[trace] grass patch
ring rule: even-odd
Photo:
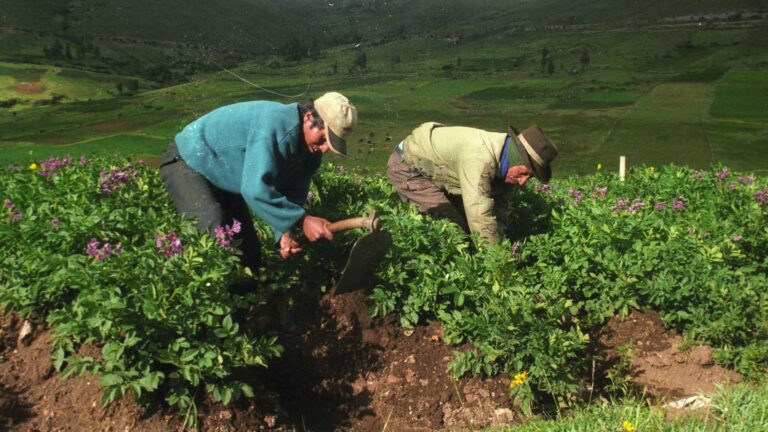
[[[673,77],[668,80],[670,82],[686,82],[709,83],[714,82],[722,78],[729,69],[729,67],[714,67],[703,70],[693,71],[688,71]]]
[[[591,100],[586,100],[570,99],[568,100],[561,100],[548,105],[548,109],[575,109],[579,110],[590,109],[605,109],[632,105],[633,102],[627,101]]]
[[[614,126],[612,133],[603,146],[597,147],[596,152],[602,155],[608,160],[615,160],[621,155],[627,156],[629,163],[633,165],[645,164],[652,165],[661,165],[670,163],[685,164],[697,167],[705,167],[714,162],[710,143],[705,132],[704,117],[712,99],[712,87],[704,84],[678,83],[676,84],[663,84],[656,87]]]
[[[768,111],[768,72],[762,71],[746,71],[742,70],[729,72],[717,87],[714,102],[710,110],[710,115],[714,117],[732,119],[747,119],[757,121],[765,125],[768,119],[766,115]]]
[[[151,162],[158,157],[167,146],[169,141],[163,138],[129,135],[121,135],[75,144],[54,146],[29,143],[14,143],[3,145],[0,154],[0,166],[11,164],[26,166],[29,162],[36,162],[52,156],[62,157],[68,155],[78,157],[82,155],[90,156],[115,154],[115,153],[136,155]]]
[[[723,389],[712,398],[712,406],[708,409],[690,411],[689,415],[681,415],[674,419],[668,419],[664,408],[650,405],[645,400],[629,399],[619,403],[596,403],[571,413],[559,419],[547,420],[535,420],[520,426],[492,430],[499,432],[564,432],[625,431],[625,421],[637,431],[678,432],[749,432],[763,430],[768,430],[768,384],[755,385],[743,384]]]
[[[0,63],[0,75],[4,75],[12,77],[15,80],[19,82],[33,82],[38,81],[47,73],[47,68],[41,67],[33,67],[19,66],[21,67],[11,66],[6,63]]]
[[[535,88],[512,86],[507,87],[491,87],[472,92],[462,97],[464,99],[472,101],[489,101],[515,99],[535,99],[547,94],[546,90]]]

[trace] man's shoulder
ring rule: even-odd
[[[238,113],[243,113],[253,115],[287,115],[295,113],[295,114],[298,119],[298,106],[296,103],[284,104],[279,102],[264,100],[254,100],[248,101],[238,102],[223,106],[215,110],[219,112]]]

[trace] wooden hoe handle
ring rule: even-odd
[[[346,219],[330,223],[327,226],[328,230],[334,233],[342,232],[348,230],[358,228],[363,228],[372,231],[377,231],[380,227],[380,220],[376,210],[374,212],[366,216]]]

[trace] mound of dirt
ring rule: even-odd
[[[199,413],[205,431],[265,430],[276,431],[314,430],[381,431],[425,431],[475,429],[512,424],[523,419],[507,395],[508,377],[452,380],[445,371],[453,349],[442,342],[442,328],[434,322],[411,330],[401,328],[391,318],[370,319],[363,291],[311,298],[292,304],[285,321],[292,325],[273,324],[285,349],[282,357],[271,362],[269,368],[250,371],[242,378],[254,385],[256,398],[225,407],[207,400],[200,401]],[[24,431],[135,430],[155,431],[182,430],[184,426],[178,416],[157,404],[145,410],[129,399],[101,407],[97,378],[86,376],[62,380],[50,365],[50,330],[38,329],[27,344],[17,341],[22,322],[14,317],[2,315],[0,337],[0,429]],[[676,398],[714,390],[714,384],[738,381],[738,376],[711,363],[711,350],[705,347],[695,347],[679,352],[680,336],[664,330],[657,314],[636,312],[624,319],[613,319],[604,327],[599,339],[604,346],[607,365],[615,357],[619,345],[631,343],[634,356],[634,383],[645,387],[648,393],[659,397]]]
[[[632,384],[645,395],[665,401],[715,392],[717,385],[725,385],[740,382],[740,375],[714,364],[714,349],[706,346],[684,346],[682,337],[675,332],[665,330],[660,317],[656,313],[634,311],[624,318],[613,317],[602,330],[599,339],[606,349],[605,356],[609,363],[617,358],[619,346],[629,344],[632,359]]]

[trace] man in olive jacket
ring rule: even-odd
[[[502,239],[507,215],[502,210],[515,188],[522,187],[532,175],[545,184],[551,177],[551,163],[559,153],[553,142],[535,125],[518,134],[512,127],[508,133],[491,132],[470,127],[446,126],[432,121],[419,126],[397,146],[388,161],[387,172],[391,182],[404,202],[418,203],[421,212],[447,218],[460,225],[465,231],[478,233],[490,243],[497,243]]]

